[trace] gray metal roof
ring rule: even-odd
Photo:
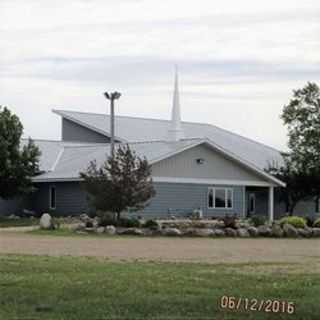
[[[96,160],[99,167],[103,163],[110,154],[110,144],[74,143],[67,143],[59,141],[52,141],[34,140],[35,144],[38,145],[41,151],[41,170],[46,171],[41,174],[33,178],[34,182],[61,181],[72,181],[79,180],[79,173],[88,167],[91,160]],[[240,158],[236,154],[231,153],[207,139],[184,139],[176,142],[160,141],[143,142],[129,143],[131,149],[140,157],[146,157],[150,164],[157,162],[185,150],[204,143],[217,151],[224,154],[228,158],[241,164],[262,177],[262,179],[269,181],[278,185],[284,185],[282,182],[267,174],[262,170]]]
[[[51,179],[55,180],[64,179],[70,179],[70,180],[79,178],[79,172],[86,169],[92,160],[96,160],[99,166],[103,163],[110,154],[110,144],[71,143],[67,143],[56,141],[50,141],[34,140],[35,143],[41,151],[41,157],[40,161],[42,170],[46,172],[34,178],[34,181],[39,181]],[[130,143],[130,147],[140,157],[146,157],[150,163],[157,161],[157,160],[199,143],[199,140],[190,139],[171,143],[160,141],[156,142]]]
[[[270,162],[276,161],[282,164],[282,159],[280,151],[266,145],[210,124],[187,122],[182,122],[182,126],[184,131],[184,135],[186,139],[195,138],[207,138],[211,141],[248,162],[261,169],[266,168]],[[132,142],[153,141],[166,140],[170,123],[170,121],[166,120],[151,119],[121,116],[116,116],[115,122],[116,136],[125,141]],[[110,123],[109,115],[71,111],[61,110],[53,110],[53,112],[63,117],[107,136],[109,136],[109,129]]]

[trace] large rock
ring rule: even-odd
[[[312,229],[307,227],[303,228],[298,228],[297,231],[299,236],[302,237],[308,238],[312,236]]]
[[[265,225],[262,225],[258,227],[258,232],[260,236],[267,237],[271,236],[272,234],[271,228]]]
[[[39,225],[40,223],[40,229],[49,230],[53,230],[54,228],[54,223],[52,218],[49,213],[45,213],[41,216],[40,220]]]
[[[237,235],[237,231],[235,229],[229,228],[225,228],[225,232],[226,236],[232,237],[236,237]]]
[[[272,236],[275,237],[279,238],[283,237],[284,233],[284,232],[279,224],[274,224],[272,227]]]
[[[225,233],[223,229],[215,229],[214,231],[214,235],[217,237],[221,237],[225,236]]]
[[[208,237],[214,235],[214,231],[212,229],[206,228],[198,228],[194,229],[194,234],[195,236],[204,237]]]
[[[84,223],[91,222],[93,222],[93,218],[92,220],[87,214],[81,214],[79,217],[80,221]]]
[[[289,224],[284,224],[283,228],[284,232],[284,233],[287,237],[291,237],[295,238],[298,237],[298,233],[297,229],[293,226]]]
[[[84,231],[86,227],[85,223],[81,222],[82,223],[78,223],[71,225],[71,230],[76,231]]]
[[[143,231],[141,229],[137,228],[128,228],[123,230],[119,233],[122,235],[134,235],[139,236],[143,235]]]
[[[101,226],[99,227],[98,227],[95,229],[96,233],[101,234],[105,232],[105,227]]]
[[[245,228],[239,228],[237,231],[237,235],[240,237],[244,238],[246,237],[250,237],[250,235],[247,229]]]
[[[111,235],[115,235],[117,230],[116,229],[113,225],[108,225],[107,227],[106,225],[105,232],[106,234]]]
[[[315,237],[320,237],[320,228],[312,228],[312,236]]]
[[[256,227],[252,226],[250,226],[247,230],[251,237],[257,237],[259,234],[258,229]]]
[[[166,228],[161,231],[162,235],[169,236],[181,236],[182,234],[182,233],[179,229],[175,228]]]

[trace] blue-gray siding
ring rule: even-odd
[[[141,212],[137,213],[143,215],[153,217],[166,217],[170,214],[174,215],[178,213],[183,214],[190,212],[194,209],[201,208],[206,216],[210,216],[223,215],[227,213],[232,214],[242,215],[243,211],[243,187],[239,186],[226,186],[234,189],[234,209],[208,209],[207,202],[208,187],[212,185],[196,184],[164,183],[155,183],[156,195],[151,201],[150,205]],[[41,213],[49,210],[49,192],[50,186],[56,186],[56,210],[57,214],[65,215],[80,214],[89,210],[86,193],[83,190],[78,182],[61,182],[59,183],[40,183],[36,185],[37,190],[32,196],[32,203],[29,209],[31,209]]]
[[[190,212],[194,209],[201,208],[205,216],[209,217],[227,214],[236,214],[240,216],[247,211],[242,207],[247,205],[249,191],[256,193],[256,214],[268,216],[268,188],[256,188],[254,189],[246,188],[246,195],[244,195],[244,187],[240,186],[225,186],[232,187],[234,191],[234,207],[232,210],[224,209],[209,209],[207,205],[207,199],[208,187],[212,185],[202,184],[162,183],[155,183],[156,195],[152,200],[149,206],[142,211],[135,214],[150,217],[161,217],[165,218],[171,215],[184,215]],[[56,213],[62,215],[78,215],[84,212],[89,212],[89,208],[86,194],[82,189],[79,182],[61,182],[59,183],[40,183],[35,185],[37,191],[30,196],[24,199],[17,199],[8,201],[0,200],[0,215],[18,214],[24,209],[33,210],[40,213],[49,211],[49,192],[50,186],[56,186]],[[309,215],[315,213],[315,205],[313,201],[298,204],[294,213],[301,215]],[[276,188],[275,191],[275,218],[285,214],[285,208],[284,204],[279,202],[279,196]]]
[[[62,118],[62,140],[65,141],[87,142],[92,143],[107,143],[111,140],[110,139],[104,135],[100,134],[96,132],[69,120]]]

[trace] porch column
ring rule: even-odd
[[[275,187],[271,186],[269,188],[269,203],[268,207],[269,215],[269,221],[272,222],[273,222],[274,218],[274,188]]]

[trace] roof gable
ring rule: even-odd
[[[266,168],[270,162],[277,162],[282,163],[282,159],[280,151],[255,141],[231,132],[209,124],[186,122],[182,122],[185,138],[189,139],[193,138],[206,139],[206,138],[241,158],[253,164],[260,169]],[[134,142],[153,141],[166,140],[167,135],[170,125],[170,121],[166,120],[148,119],[131,117],[115,116],[116,138],[124,142]],[[59,110],[54,110],[55,113],[69,120],[73,121],[99,133],[109,136],[109,125],[110,119],[108,115]]]

